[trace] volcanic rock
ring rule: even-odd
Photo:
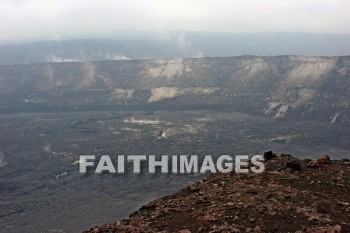
[[[330,164],[331,162],[330,157],[328,155],[324,155],[317,161],[321,164]]]
[[[318,161],[317,160],[314,160],[310,161],[307,165],[307,167],[313,168],[317,168],[318,166]]]
[[[350,198],[348,194],[350,187],[350,167],[339,161],[333,161],[327,166],[316,167],[319,161],[315,160],[310,162],[287,156],[277,157],[272,157],[275,159],[265,161],[265,172],[259,174],[249,173],[245,174],[227,173],[212,174],[201,181],[193,184],[169,196],[164,197],[145,205],[128,218],[114,223],[92,228],[85,233],[99,232],[161,232],[165,233],[176,232],[273,232],[310,232],[314,233],[321,232],[333,233],[350,232]],[[336,182],[331,180],[341,176],[342,180]],[[268,152],[267,157],[271,158],[273,153]],[[282,167],[289,167],[278,171]],[[291,170],[299,172],[291,172],[287,170]]]
[[[277,157],[276,154],[275,154],[271,151],[266,152],[264,154],[264,158],[266,161]]]

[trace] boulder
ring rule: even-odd
[[[267,162],[269,160],[277,157],[276,154],[271,151],[267,151],[269,152],[265,152],[264,154],[264,158]]]
[[[317,161],[321,164],[330,164],[331,162],[330,157],[328,155],[324,155]]]
[[[314,160],[310,161],[307,165],[307,167],[313,168],[317,168],[318,166],[318,161],[317,160]]]

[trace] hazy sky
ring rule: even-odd
[[[0,40],[7,40],[37,37],[47,37],[58,38],[62,35],[92,34],[103,35],[122,30],[165,30],[212,31],[237,32],[310,32],[333,33],[350,33],[350,0],[344,0],[0,0]]]

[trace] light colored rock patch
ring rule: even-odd
[[[342,113],[337,113],[332,117],[331,122],[332,124],[336,123],[337,119],[341,114]]]
[[[294,108],[297,108],[306,104],[311,103],[313,99],[317,96],[317,90],[313,89],[308,89],[304,88],[306,89],[300,89],[295,92],[286,92],[275,95],[269,103],[266,110],[265,109],[265,114],[271,114],[272,111],[278,107],[284,105],[282,104],[287,105]],[[282,111],[281,114],[284,115],[283,111],[284,111],[286,107],[287,106],[283,107],[278,111]],[[295,94],[290,94],[293,93]]]
[[[183,129],[185,133],[192,134],[197,134],[199,133],[202,126],[201,124],[194,125],[186,124],[184,128]]]
[[[214,121],[215,118],[211,116],[206,116],[204,117],[200,117],[196,119],[197,122],[202,123],[210,122]]]
[[[269,65],[261,58],[255,58],[257,59],[253,59],[245,60],[240,63],[240,67],[242,68],[239,73],[234,73],[233,77],[232,78],[238,80],[236,79],[243,81],[248,81],[252,80],[257,81],[260,77],[262,78],[261,74],[266,72],[269,68]]]
[[[184,135],[199,134],[203,129],[203,124],[199,123],[194,123],[196,124],[186,124],[182,127],[170,127],[162,131],[162,135],[166,136],[166,138],[176,137],[180,135]]]
[[[253,78],[258,77],[260,73],[267,70],[269,66],[268,65],[263,59],[260,58],[256,58],[258,59],[251,60],[245,65],[245,69],[244,69],[247,78]]]
[[[284,118],[286,114],[289,109],[289,105],[281,105],[278,111],[274,117],[272,118]]]
[[[44,146],[43,149],[44,152],[52,153],[51,146],[52,145],[48,144]]]
[[[312,99],[317,93],[318,92],[314,89],[303,89],[299,90],[299,95],[301,99]]]
[[[327,78],[327,74],[334,68],[336,64],[336,60],[320,60],[317,64],[311,63],[305,63],[300,65],[294,69],[288,74],[286,79],[284,81],[284,86],[291,87],[305,87],[303,88],[318,87],[321,83],[322,85],[323,79],[321,78]]]
[[[150,119],[146,118],[130,117],[129,117],[125,119],[124,120],[125,123],[138,124],[144,125],[147,124],[159,124],[162,122],[154,118]]]
[[[185,72],[191,72],[192,70],[190,66],[188,65],[186,65],[185,70]]]
[[[73,164],[76,164],[74,165],[78,164],[82,164],[86,163],[86,159],[84,157],[80,157],[79,159],[74,161]]]
[[[317,92],[315,89],[301,89],[298,91],[298,95],[299,97],[292,105],[292,107],[299,107],[310,102],[316,96]]]
[[[176,87],[163,87],[159,88],[151,89],[151,96],[148,101],[149,102],[156,102],[165,99],[169,98],[173,98],[178,95],[178,88]]]
[[[166,132],[163,131],[158,138],[161,139],[167,139],[167,135]]]
[[[85,64],[83,68],[84,72],[84,79],[78,84],[78,88],[87,88],[91,87],[91,86],[95,81],[95,66],[91,64],[87,63],[89,64]]]
[[[106,86],[107,87],[109,88],[114,86],[114,84],[113,80],[109,77],[104,77],[103,75],[99,75],[98,78],[103,81]]]
[[[148,101],[149,102],[156,102],[165,99],[172,98],[189,94],[196,95],[207,95],[212,93],[219,89],[217,88],[188,88],[168,87],[159,87],[161,88],[157,88],[151,89],[151,96]]]
[[[138,132],[140,130],[128,127],[124,127],[120,129],[124,131],[134,132]]]
[[[265,110],[265,114],[270,114],[274,109],[280,105],[280,103],[276,102],[270,102],[267,107],[266,112]]]
[[[61,173],[57,175],[56,174],[56,179],[58,179],[63,178],[63,177],[68,175],[68,173],[67,172],[63,172]]]
[[[300,136],[298,135],[286,135],[282,136],[279,136],[271,138],[270,141],[283,141],[290,142],[294,139],[298,138]]]
[[[109,99],[110,100],[125,100],[132,99],[133,97],[133,95],[135,91],[134,89],[114,89],[114,90],[111,95]]]
[[[161,77],[172,78],[176,75],[180,75],[183,73],[184,69],[183,59],[176,59],[172,60],[158,60],[155,62],[150,64],[151,67],[148,66],[144,74],[145,76],[150,78]]]

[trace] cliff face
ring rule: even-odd
[[[332,123],[349,123],[350,89],[350,57],[307,57],[293,56],[261,57],[243,56],[245,57],[159,60],[104,61],[88,63],[61,63],[0,66],[0,95],[1,111],[5,112],[15,108],[19,111],[23,108],[70,106],[74,107],[115,106],[144,106],[152,108],[163,105],[168,107],[177,106],[218,106],[229,107],[234,110],[264,114],[271,117],[284,119],[305,118],[314,119]]]

